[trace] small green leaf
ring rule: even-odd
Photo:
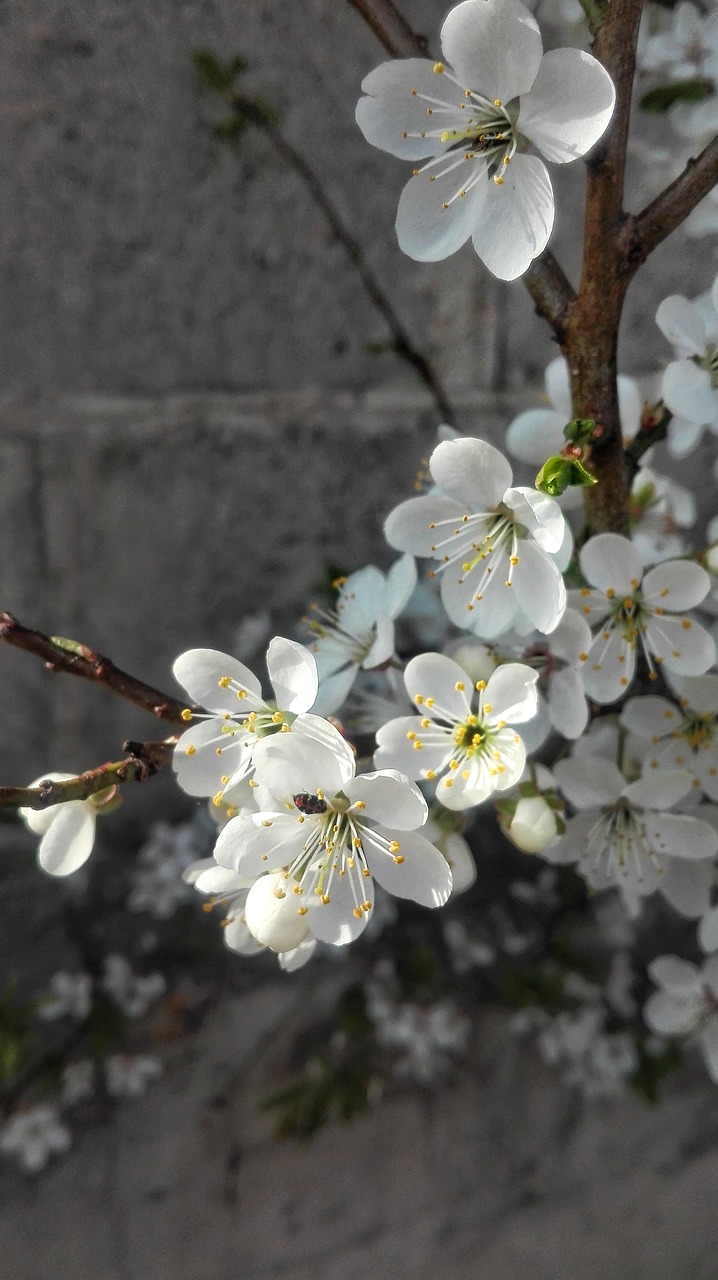
[[[536,489],[553,497],[558,497],[570,486],[572,473],[572,461],[558,456],[552,456],[546,461],[537,474],[534,482]]]
[[[577,460],[573,460],[571,466],[571,474],[570,485],[580,487],[588,487],[598,483],[597,478],[586,469],[581,462]]]
[[[226,62],[221,62],[210,50],[194,50],[192,57],[197,75],[207,88],[226,94],[232,91],[236,78],[247,67],[245,62],[240,56],[234,56]]]
[[[576,418],[567,423],[563,430],[563,434],[567,441],[579,445],[585,445],[591,437],[595,429],[595,421],[591,419]]]
[[[712,82],[706,79],[694,78],[659,86],[647,92],[640,100],[640,108],[648,113],[659,114],[666,113],[675,102],[700,102],[709,96],[713,90]]]

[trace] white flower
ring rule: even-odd
[[[93,1095],[95,1090],[95,1063],[90,1059],[82,1059],[75,1062],[70,1062],[63,1068],[62,1075],[61,1098],[63,1106],[71,1107]]]
[[[71,1017],[82,1022],[88,1015],[92,1006],[92,977],[85,973],[75,974],[65,971],[59,971],[50,979],[50,991],[39,1006],[37,1015],[41,1020],[50,1021],[65,1017]]]
[[[531,488],[512,487],[512,468],[502,454],[489,443],[470,437],[441,442],[431,455],[430,470],[440,492],[408,499],[390,513],[384,529],[389,544],[419,556],[428,556],[440,561],[442,600],[451,621],[490,639],[507,629],[521,610],[544,635],[555,629],[564,611],[567,599],[563,579],[551,555],[561,551],[566,527],[560,508],[552,499]]]
[[[587,1098],[610,1097],[622,1092],[627,1078],[635,1072],[638,1062],[636,1051],[630,1037],[624,1033],[607,1034],[605,1030],[605,1011],[599,1007],[588,1007],[582,1009],[562,1012],[545,1025],[537,1038],[537,1046],[544,1060],[551,1065],[561,1067],[564,1083],[577,1087]]]
[[[461,818],[441,812],[440,816],[433,818],[431,814],[421,831],[444,856],[451,870],[452,878],[451,897],[455,897],[468,890],[475,881],[477,873],[475,861],[469,845],[453,824],[457,821],[462,822]]]
[[[107,798],[108,792],[85,800],[76,800],[59,803],[40,810],[23,807],[17,811],[31,832],[42,836],[38,851],[38,861],[43,870],[53,876],[66,876],[78,870],[89,858],[94,844],[97,812]],[[53,772],[45,774],[31,783],[31,787],[38,787],[43,781],[62,782],[71,780],[75,774]]]
[[[103,966],[103,976],[99,984],[102,989],[128,1018],[140,1018],[147,1012],[151,1005],[163,995],[166,989],[164,976],[158,972],[145,976],[136,975],[128,959],[118,954],[105,955]]]
[[[702,915],[709,905],[713,858],[718,849],[718,833],[703,818],[667,811],[690,792],[691,776],[682,771],[657,771],[628,785],[618,767],[606,758],[582,756],[558,762],[553,769],[559,787],[578,813],[567,821],[566,834],[544,852],[552,863],[575,863],[591,888],[597,890],[617,886],[631,915],[637,915],[641,899],[659,889],[680,913],[691,918]]]
[[[687,1036],[700,1045],[709,1074],[714,1082],[718,1084],[718,956],[705,961],[700,969],[695,964],[672,955],[664,955],[654,960],[648,967],[649,976],[660,989],[650,996],[644,1009],[645,1020],[652,1029],[664,1037]]]
[[[416,567],[412,556],[402,556],[386,575],[374,566],[367,566],[348,577],[340,586],[335,611],[313,620],[310,624],[317,638],[311,647],[316,660],[319,683],[319,691],[314,707],[315,714],[328,715],[343,704],[360,669],[370,670],[388,663],[394,652],[394,620],[403,610],[414,590],[417,580]]]
[[[486,968],[493,965],[497,958],[496,949],[486,939],[470,935],[463,923],[456,919],[449,919],[443,926],[444,937],[449,951],[453,970],[458,974],[463,974],[475,968]]]
[[[548,172],[539,157],[524,154],[531,142],[551,161],[565,164],[585,154],[604,133],[613,112],[616,91],[606,71],[592,56],[575,49],[557,49],[544,55],[538,24],[519,0],[467,0],[450,11],[440,34],[446,64],[412,59],[380,65],[361,84],[366,96],[357,104],[357,121],[368,142],[403,159],[425,161],[402,192],[396,224],[400,247],[416,260],[433,261],[448,257],[471,237],[477,254],[497,277],[510,280],[522,274],[547,243],[554,220],[554,199]]]
[[[447,1073],[454,1059],[466,1051],[470,1024],[451,1001],[446,1000],[427,1005],[405,1002],[388,1002],[381,999],[373,1000],[370,995],[367,1002],[367,1012],[374,1024],[379,1045],[398,1054],[393,1070],[397,1076],[411,1079],[427,1086]]]
[[[256,765],[264,809],[255,817],[234,819],[222,829],[214,853],[219,864],[249,876],[259,876],[247,895],[245,913],[250,932],[276,952],[296,948],[311,935],[339,946],[352,940],[364,929],[373,903],[373,877],[389,892],[432,907],[444,904],[451,890],[451,872],[443,856],[417,829],[427,820],[427,805],[417,788],[403,776],[390,770],[355,777],[355,761],[350,746],[328,723],[323,743],[304,730],[304,722],[299,720],[288,734],[264,740],[258,748]]]
[[[682,556],[687,551],[686,542],[680,531],[691,527],[696,521],[696,502],[693,493],[687,488],[642,466],[632,481],[629,514],[631,530],[631,539],[645,560],[652,563]]]
[[[713,284],[709,297],[691,301],[680,295],[669,296],[661,303],[656,314],[656,322],[666,338],[673,344],[678,358],[667,366],[662,379],[662,397],[671,412],[682,425],[677,452],[684,453],[697,444],[705,426],[718,434],[718,276]]]
[[[539,466],[551,455],[560,454],[567,442],[562,431],[573,418],[571,395],[567,362],[563,356],[557,356],[545,369],[545,389],[550,408],[524,411],[511,421],[506,434],[506,447],[514,457],[529,464]],[[635,379],[619,376],[618,381],[619,411],[622,433],[626,438],[633,438],[639,429],[641,414],[641,395]]]
[[[150,1055],[134,1055],[116,1054],[106,1058],[104,1064],[105,1082],[108,1093],[114,1097],[137,1098],[141,1096],[147,1091],[148,1085],[162,1074],[162,1064],[158,1058]]]
[[[151,825],[147,839],[141,847],[131,873],[132,887],[127,899],[128,909],[135,911],[145,911],[157,919],[164,920],[171,918],[179,907],[191,899],[191,892],[183,880],[183,872],[208,844],[207,837],[193,821],[175,825],[161,821]]]
[[[496,790],[505,790],[519,780],[527,758],[523,742],[512,726],[529,719],[537,712],[536,686],[538,674],[525,665],[514,663],[501,665],[487,681],[478,681],[475,687],[459,665],[443,654],[421,654],[409,662],[405,672],[405,684],[420,716],[401,717],[386,724],[377,734],[376,765],[380,768],[395,768],[412,778],[432,781],[438,778],[436,796],[447,809],[465,809],[481,803]]]
[[[238,660],[215,650],[195,649],[180,655],[173,667],[174,675],[195,702],[207,708],[211,715],[187,713],[187,718],[197,721],[181,737],[174,753],[174,766],[180,786],[191,795],[204,796],[220,793],[252,774],[254,749],[261,737],[286,729],[299,714],[309,710],[316,698],[318,684],[314,657],[305,647],[282,637],[274,637],[268,648],[266,662],[276,701],[269,702],[263,698],[259,680]]]
[[[718,802],[718,675],[707,674],[674,682],[680,701],[680,706],[661,696],[644,696],[628,700],[621,714],[620,723],[637,735],[651,740],[654,749],[646,759],[650,767],[656,769],[682,769],[690,774],[694,788],[703,790],[712,801]]]
[[[583,656],[583,680],[588,696],[600,703],[610,703],[622,696],[634,678],[639,646],[646,660],[651,678],[656,678],[654,663],[663,663],[668,671],[681,675],[694,675],[704,673],[715,659],[715,644],[703,626],[680,614],[700,604],[710,589],[710,576],[697,564],[687,561],[666,561],[644,572],[640,552],[626,539],[611,532],[592,537],[581,550],[579,560],[584,577],[591,586],[570,593],[570,603],[581,610],[589,623],[600,625],[590,647]]]
[[[718,74],[718,14],[705,15],[694,5],[686,1],[676,6],[670,16],[670,25],[660,32],[650,36],[639,44],[638,60],[640,71],[667,73],[671,80],[677,81],[693,79],[697,77],[715,79]]]
[[[47,1164],[52,1155],[65,1153],[71,1147],[71,1133],[60,1120],[56,1108],[49,1105],[38,1105],[26,1111],[17,1113],[9,1119],[0,1131],[0,1152],[6,1155],[14,1155],[23,1171],[29,1174],[36,1174]]]
[[[589,712],[582,675],[583,662],[581,657],[589,648],[591,641],[590,628],[584,618],[573,609],[567,608],[557,627],[546,640],[539,639],[522,652],[520,660],[537,671],[538,708],[536,717],[526,727],[522,734],[527,751],[531,753],[541,745],[552,729],[568,739],[577,739],[582,735],[587,725]]]

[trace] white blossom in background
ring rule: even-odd
[[[506,434],[506,447],[515,458],[533,466],[541,466],[549,456],[561,453],[567,442],[562,430],[573,418],[568,366],[564,356],[557,356],[545,369],[545,397],[550,407],[524,411],[515,417],[509,425]],[[619,412],[623,436],[631,440],[637,433],[641,419],[642,397],[636,380],[620,375],[618,379]]]
[[[673,295],[663,300],[656,313],[656,321],[663,334],[673,346],[677,359],[668,364],[662,379],[662,398],[674,416],[670,436],[674,451],[680,455],[690,451],[699,442],[705,427],[718,434],[718,278],[715,279],[709,295],[690,301],[681,295]]]
[[[72,1142],[70,1131],[62,1122],[56,1108],[51,1105],[38,1105],[27,1110],[13,1114],[0,1130],[0,1153],[9,1156],[14,1156],[23,1172],[32,1175],[39,1173],[54,1155],[63,1154],[69,1150]]]
[[[111,954],[104,957],[103,974],[98,985],[127,1018],[136,1019],[143,1017],[154,1003],[164,995],[166,988],[166,982],[163,975],[157,972],[144,976],[137,974],[128,960],[120,954]]]
[[[468,1020],[450,1000],[422,1003],[401,1000],[396,993],[396,983],[393,971],[389,966],[378,965],[365,988],[367,1015],[374,1026],[377,1043],[394,1055],[393,1071],[396,1076],[410,1079],[421,1085],[430,1085],[443,1078],[466,1052],[470,1027]]]
[[[387,574],[370,565],[350,575],[339,587],[335,610],[322,614],[317,610],[310,623],[315,639],[311,646],[317,666],[319,690],[314,706],[315,714],[328,715],[343,705],[360,670],[370,670],[388,664],[394,653],[394,620],[406,606],[416,586],[417,572],[413,557],[405,555],[394,564]]]
[[[458,626],[490,639],[509,628],[518,612],[524,614],[537,630],[547,635],[557,627],[566,607],[566,589],[553,556],[561,551],[567,526],[557,502],[531,487],[512,487],[512,467],[498,450],[486,442],[472,437],[442,441],[431,454],[430,470],[438,491],[406,500],[391,512],[385,524],[385,535],[392,546],[418,556],[431,557],[440,562],[441,598],[450,619]]]
[[[640,72],[665,74],[672,82],[698,78],[715,80],[718,76],[718,13],[706,14],[687,0],[675,6],[670,15],[665,14],[661,30],[640,41],[638,52],[638,64]]]
[[[53,876],[67,876],[79,869],[89,858],[94,844],[97,813],[108,797],[106,792],[85,800],[76,800],[59,803],[40,810],[23,807],[18,810],[19,815],[32,832],[42,837],[37,854],[39,864],[44,871]],[[66,773],[50,772],[31,782],[30,787],[38,787],[43,781],[62,782],[72,780],[76,775]]]
[[[448,919],[443,926],[443,933],[450,955],[452,969],[459,975],[469,972],[476,968],[487,968],[496,963],[497,957],[496,948],[484,937],[471,935],[462,921],[455,919]]]
[[[413,174],[400,199],[396,227],[400,248],[419,261],[436,261],[451,255],[470,238],[478,255],[495,275],[505,280],[520,277],[546,245],[554,222],[554,197],[544,161],[526,152],[531,143],[549,160],[563,164],[583,156],[602,136],[614,111],[615,91],[609,75],[592,56],[576,49],[556,49],[544,55],[538,25],[520,0],[466,0],[449,12],[440,34],[445,64],[413,59],[382,64],[364,79],[356,116],[365,138],[374,145],[403,159],[424,162]]]
[[[222,829],[213,855],[220,865],[256,879],[249,892],[244,909],[248,928],[258,940],[278,952],[292,950],[312,937],[338,946],[350,942],[364,930],[373,906],[373,878],[389,892],[427,906],[442,906],[451,891],[451,873],[445,858],[417,829],[425,823],[428,813],[426,802],[412,782],[393,770],[355,776],[354,753],[340,733],[325,721],[324,740],[319,741],[301,720],[287,734],[265,739],[256,750],[256,769],[261,809],[255,817],[233,819]]]
[[[710,589],[710,577],[700,565],[684,560],[663,562],[645,572],[638,548],[620,535],[609,533],[594,536],[584,545],[579,555],[580,568],[589,586],[570,592],[569,601],[597,630],[583,660],[582,676],[587,695],[599,703],[610,703],[623,696],[635,677],[637,653],[643,653],[651,678],[655,678],[655,663],[663,664],[666,670],[677,675],[702,675],[715,660],[715,643],[707,631],[684,613],[700,604]]]
[[[700,917],[709,907],[713,871],[711,860],[718,851],[718,831],[699,815],[668,812],[691,792],[691,775],[682,771],[658,770],[628,784],[619,768],[609,759],[582,755],[556,763],[553,772],[561,791],[578,813],[567,820],[566,833],[544,851],[544,856],[554,864],[574,863],[592,890],[619,889],[629,914],[638,915],[642,898],[659,890],[676,910],[688,917]]]
[[[71,1107],[93,1096],[95,1091],[95,1063],[90,1059],[82,1059],[75,1062],[68,1063],[63,1067],[61,1085],[61,1102],[64,1107]]]
[[[67,971],[59,971],[51,977],[48,993],[43,998],[37,1010],[37,1017],[44,1021],[52,1021],[65,1017],[69,1017],[81,1022],[89,1015],[92,1005],[92,977],[85,973],[74,974]]]
[[[629,514],[631,539],[646,563],[653,563],[682,556],[689,548],[683,532],[695,524],[697,513],[695,496],[689,489],[669,478],[658,474],[646,467],[641,467],[632,481]]]
[[[161,1061],[153,1055],[139,1055],[115,1054],[106,1058],[104,1062],[105,1085],[108,1093],[113,1097],[135,1099],[145,1094],[150,1084],[161,1076],[163,1070]]]
[[[166,920],[172,917],[178,908],[192,899],[192,892],[183,879],[183,873],[204,851],[208,845],[208,838],[194,821],[175,825],[160,820],[151,825],[147,839],[141,847],[131,873],[132,886],[126,903],[130,910],[146,912],[158,920]]]
[[[623,950],[617,952],[612,956],[608,975],[604,985],[604,997],[610,1008],[622,1018],[629,1019],[635,1015],[639,1008],[634,992],[636,978],[629,951]]]
[[[663,1037],[685,1037],[699,1045],[712,1080],[718,1084],[718,956],[707,959],[700,968],[691,962],[672,955],[657,957],[648,967],[649,976],[659,989],[650,995],[644,1009],[644,1016],[649,1027]]]
[[[638,1057],[635,1046],[630,1036],[623,1032],[608,1033],[605,1029],[605,1009],[589,1006],[578,1010],[562,1012],[550,1020],[539,1033],[537,1046],[545,1062],[561,1069],[562,1078],[567,1085],[575,1087],[586,1097],[591,1099],[617,1096],[623,1092],[627,1081],[638,1069]]]
[[[305,647],[282,637],[275,637],[268,647],[266,661],[275,701],[264,700],[260,682],[245,665],[228,655],[209,649],[193,649],[179,656],[173,667],[174,675],[193,701],[206,708],[209,714],[188,712],[187,718],[195,723],[181,736],[174,753],[174,765],[179,785],[192,796],[222,795],[224,791],[252,774],[254,749],[263,736],[288,729],[296,716],[308,711],[316,699],[318,683],[314,657]]]
[[[647,754],[646,763],[650,769],[682,769],[690,774],[694,788],[705,793],[711,801],[718,802],[718,675],[710,674],[672,681],[678,700],[678,705],[661,696],[645,696],[629,699],[621,713],[620,722],[633,733],[651,741],[653,749]]]
[[[514,663],[499,666],[487,682],[479,681],[475,687],[462,668],[444,654],[422,654],[410,661],[404,674],[407,691],[419,714],[390,721],[377,733],[376,767],[396,769],[415,779],[436,782],[436,796],[447,809],[465,809],[484,802],[493,792],[506,790],[521,778],[527,755],[521,738],[513,727],[536,715],[538,674],[525,665]]]

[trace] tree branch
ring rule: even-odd
[[[389,53],[395,57],[428,57],[428,42],[427,38],[414,32],[405,20],[391,0],[349,0],[350,4],[357,10]]]
[[[113,790],[120,784],[132,781],[142,782],[170,764],[177,738],[173,737],[160,742],[125,742],[122,747],[130,753],[121,761],[109,762],[64,781],[42,780],[36,787],[0,786],[0,809],[27,807],[36,810],[41,810],[57,804],[75,800],[85,800],[106,790]]]
[[[621,250],[635,272],[657,246],[681,224],[718,182],[718,137],[706,146],[697,158],[691,158],[682,173],[652,202],[640,214],[628,218],[620,238]]]
[[[161,719],[180,724],[188,719],[184,714],[187,704],[148,685],[116,667],[111,660],[81,643],[58,637],[49,637],[38,631],[24,627],[10,612],[1,612],[0,617],[0,640],[41,658],[45,663],[48,670],[65,672],[104,686]]]

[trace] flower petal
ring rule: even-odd
[[[565,668],[556,672],[551,679],[547,694],[547,702],[550,720],[553,727],[567,739],[577,739],[584,733],[588,720],[589,710],[581,677],[575,669]]]
[[[450,723],[463,720],[469,714],[472,689],[472,682],[460,666],[446,655],[435,653],[424,653],[410,660],[404,674],[405,685],[411,701],[421,708],[426,707],[426,712],[432,720],[439,720]]]
[[[718,399],[712,386],[711,375],[707,370],[700,368],[690,360],[679,360],[669,364],[664,373],[662,384],[662,395],[668,407],[675,416],[697,424],[706,424],[712,422],[718,410]]]
[[[403,189],[398,206],[395,226],[399,246],[407,255],[417,261],[440,261],[451,255],[463,246],[470,237],[481,214],[489,183],[488,178],[474,167],[483,164],[483,160],[472,160],[455,167],[445,161],[428,172],[413,175]],[[475,184],[468,188],[469,178],[475,178]],[[460,190],[467,190],[464,197],[459,196]]]
[[[530,92],[521,99],[518,129],[534,143],[546,159],[560,163],[566,163],[585,155],[604,133],[613,113],[615,102],[615,89],[608,72],[593,56],[581,50],[561,47],[545,54]]]
[[[627,700],[618,720],[622,726],[640,737],[658,739],[670,733],[681,723],[682,717],[678,707],[665,698],[653,695],[644,695]]]
[[[459,526],[466,511],[466,505],[439,493],[407,499],[391,512],[385,521],[384,533],[389,545],[417,556],[428,557],[436,555],[433,549],[437,541],[436,524],[455,519]]]
[[[362,816],[369,820],[405,830],[413,830],[423,825],[428,817],[428,806],[417,786],[404,775],[392,769],[361,775],[345,785],[345,793],[353,805],[361,800],[365,811]]]
[[[279,708],[296,714],[308,711],[315,701],[318,685],[316,662],[310,651],[302,645],[283,637],[274,637],[269,645],[266,659],[269,676]]]
[[[522,539],[519,551],[519,563],[514,567],[513,583],[518,605],[538,630],[544,634],[550,634],[560,621],[566,607],[566,589],[562,576],[549,556],[530,539]]]
[[[705,326],[697,307],[683,296],[673,295],[663,300],[659,306],[656,315],[656,323],[670,343],[677,348],[681,356],[704,356],[706,352],[706,335]]]
[[[492,724],[502,719],[510,724],[521,723],[531,719],[536,715],[538,703],[537,694],[538,672],[521,663],[509,663],[500,665],[488,680],[484,696],[484,707],[490,704],[491,710],[486,717]]]
[[[470,512],[493,512],[502,500],[512,481],[512,469],[510,463],[498,449],[484,440],[471,437],[463,437],[441,442],[433,451],[429,464],[432,477],[441,490]]]
[[[283,872],[259,877],[249,892],[244,910],[248,928],[257,940],[275,951],[281,952],[291,950],[300,945],[307,936],[309,930],[305,915],[298,914],[299,906],[298,899],[292,892]]]
[[[384,828],[377,829],[376,835],[367,827],[363,832],[364,851],[370,871],[380,885],[395,896],[407,898],[427,907],[437,907],[443,905],[450,895],[452,884],[451,872],[447,861],[429,840],[415,832],[394,831]],[[394,841],[399,845],[400,854],[387,853],[384,841]],[[404,859],[399,864],[394,860],[398,856]]]
[[[516,154],[501,185],[488,181],[472,237],[475,250],[490,271],[499,279],[512,280],[522,275],[546,246],[553,227],[555,209],[551,182],[544,164],[536,155]],[[488,0],[474,0],[488,7]]]
[[[221,777],[233,775],[242,769],[248,770],[251,764],[253,739],[246,731],[237,726],[233,735],[223,735],[221,731],[227,722],[219,717],[198,721],[180,737],[173,754],[173,765],[179,785],[187,794],[200,797],[213,795],[222,788]],[[217,756],[217,747],[221,752],[221,756]]]
[[[72,801],[57,806],[57,813],[42,839],[38,851],[38,862],[47,873],[54,876],[65,876],[71,874],[86,862],[92,851],[95,836],[96,818],[90,807],[85,801]]]
[[[566,527],[565,519],[557,502],[547,495],[529,487],[515,487],[507,490],[504,500],[519,522],[524,525],[533,541],[546,553],[557,553],[562,549]]]
[[[624,778],[617,766],[612,762],[601,757],[584,756],[579,758],[565,759],[556,764],[553,771],[557,782],[561,790],[574,807],[580,810],[590,809],[615,803],[621,795],[624,787]]]
[[[671,808],[690,792],[692,783],[690,774],[680,770],[655,770],[625,787],[623,794],[631,805],[647,809],[662,810]]]
[[[420,719],[416,716],[396,718],[384,724],[377,733],[377,748],[374,758],[375,764],[379,770],[395,769],[414,779],[422,778],[440,772],[447,764],[452,752],[453,738],[447,727],[445,740],[428,743],[421,739]],[[422,747],[416,750],[414,745],[417,740],[422,740]]]
[[[524,5],[517,0],[465,0],[449,12],[441,31],[441,45],[446,60],[450,63],[463,87],[475,90],[492,101],[498,98],[505,103],[529,90],[536,76],[542,58],[542,40],[537,23]]]
[[[180,655],[173,665],[173,672],[177,680],[185,689],[192,700],[212,711],[237,713],[237,699],[235,689],[221,687],[218,682],[227,676],[240,687],[261,699],[261,686],[259,681],[247,667],[236,659],[219,651],[208,649],[192,649]]]
[[[640,584],[644,567],[642,558],[636,548],[628,539],[613,533],[603,533],[590,538],[579,553],[579,561],[583,575],[590,584],[604,592],[612,591],[621,596],[630,595],[635,588],[634,581]]]
[[[563,433],[563,428],[568,420],[564,415],[548,409],[532,409],[519,414],[510,424],[506,433],[506,447],[513,456],[522,461],[538,467],[551,455],[560,453],[566,443]]]
[[[645,815],[645,823],[648,839],[653,842],[659,855],[694,860],[713,858],[718,850],[718,833],[708,822],[687,815],[651,812]]]
[[[691,862],[678,859],[670,859],[660,883],[660,891],[670,904],[682,915],[690,919],[695,919],[704,915],[710,906],[713,877],[713,866],[708,862]]]
[[[360,99],[356,109],[356,122],[369,143],[393,155],[408,160],[417,160],[441,153],[450,144],[441,142],[438,131],[427,116],[428,103],[423,95],[456,108],[458,126],[461,104],[464,100],[462,89],[447,78],[433,73],[433,64],[427,59],[410,58],[383,63],[367,75],[361,84],[362,92],[368,96]],[[440,117],[442,129],[452,128],[454,123],[443,110]],[[426,137],[414,136],[426,132]]]
[[[711,581],[709,574],[698,564],[685,560],[671,560],[663,562],[648,570],[643,580],[641,594],[652,607],[657,605],[672,612],[681,612],[695,607],[702,602],[711,589]]]
[[[415,561],[412,556],[405,554],[394,563],[386,576],[386,582],[382,596],[380,613],[385,614],[394,619],[404,610],[416,587],[418,574]]]
[[[705,673],[715,661],[716,649],[714,639],[701,625],[686,617],[651,617],[645,628],[648,645],[652,652],[663,661],[667,669],[680,675],[697,675]]]

